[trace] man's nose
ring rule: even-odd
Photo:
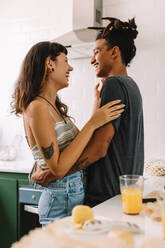
[[[92,64],[94,64],[95,60],[95,56],[93,55],[90,62]]]

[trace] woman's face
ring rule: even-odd
[[[61,89],[67,87],[68,85],[69,78],[70,72],[74,69],[68,63],[68,61],[67,56],[63,53],[61,53],[56,59],[56,61],[52,61],[52,67],[54,70],[54,71],[50,73],[50,79],[54,79],[52,80],[55,81],[55,82],[57,89]]]

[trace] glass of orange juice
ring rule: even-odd
[[[164,209],[164,213],[162,215],[162,221],[163,235],[164,240],[165,238],[165,207]]]
[[[160,201],[159,199],[159,204],[161,208],[161,213],[162,227],[163,235],[164,241],[165,239],[165,197],[163,200],[163,197]]]
[[[139,214],[142,208],[142,199],[144,184],[144,180],[143,176],[137,175],[123,175],[119,177],[120,183],[120,187],[122,199],[122,208],[124,213],[127,214],[131,214],[136,215],[134,214]]]

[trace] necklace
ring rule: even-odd
[[[54,109],[56,113],[60,114],[61,118],[62,117],[65,123],[66,123],[66,122],[65,118],[61,115],[61,113],[59,113],[59,112],[55,107],[54,105],[49,102],[49,100],[42,96],[39,95],[37,96],[43,99]]]

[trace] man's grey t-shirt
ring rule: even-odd
[[[88,167],[86,171],[87,173],[87,184],[86,191],[85,204],[92,206],[96,205],[120,193],[119,180],[119,176],[125,174],[135,174],[142,175],[144,166],[144,141],[143,118],[142,98],[138,87],[134,80],[130,77],[126,76],[112,76],[107,78],[104,82],[103,87],[101,93],[101,105],[104,105],[112,100],[121,99],[121,102],[125,104],[125,110],[122,114],[121,117],[111,122],[115,128],[115,134],[111,142],[106,156]]]

